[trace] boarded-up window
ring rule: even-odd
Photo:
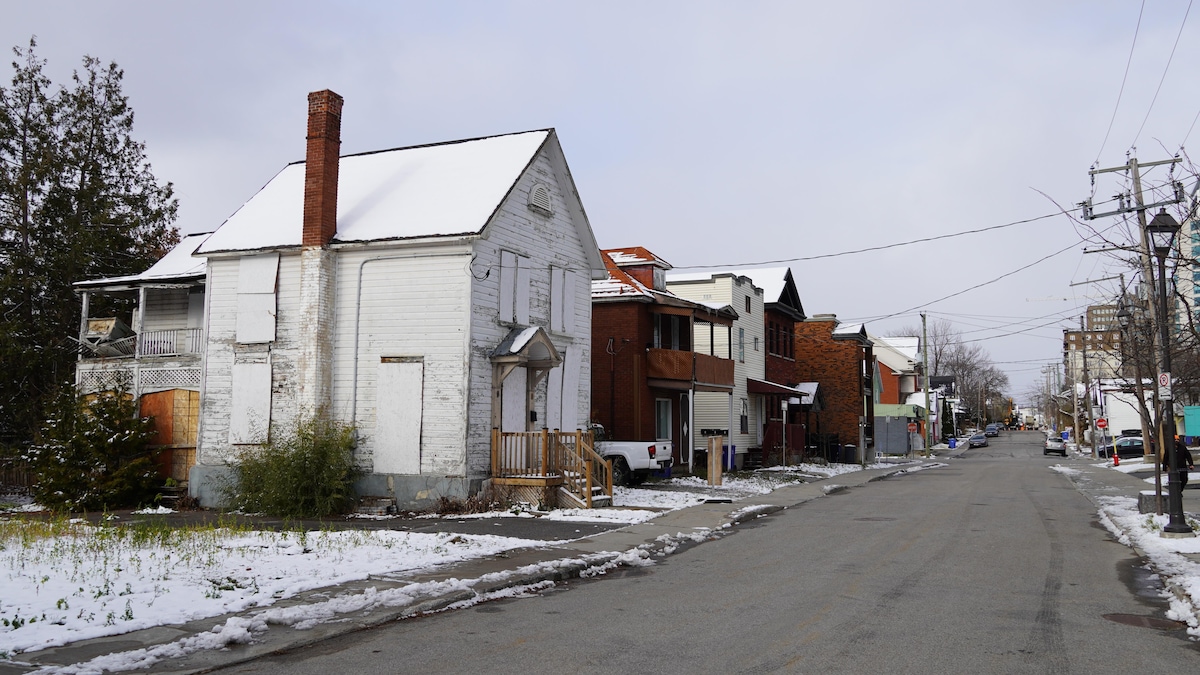
[[[204,312],[205,294],[203,289],[192,289],[189,293],[188,297],[187,320],[187,328],[192,329],[203,328],[203,318]]]
[[[564,430],[573,430],[579,427],[580,380],[581,358],[581,353],[579,349],[565,349],[563,355],[563,363],[557,370],[562,370],[561,399],[561,413],[560,428]]]
[[[237,342],[245,344],[271,342],[275,340],[276,330],[276,288],[279,258],[278,254],[255,255],[240,258],[237,300]]]
[[[523,432],[528,430],[527,414],[528,408],[527,379],[527,373],[525,368],[514,368],[502,383],[501,407],[501,431],[506,432]]]
[[[423,395],[423,360],[418,357],[383,357],[378,370],[375,435],[374,468],[375,473],[406,474],[412,475],[421,473],[421,438]]]
[[[230,428],[229,439],[231,444],[254,444],[267,442],[269,437],[271,393],[271,367],[269,356],[264,356],[261,360],[246,362],[234,362],[232,370],[232,408],[230,412]]]
[[[550,331],[566,333],[573,333],[575,329],[575,305],[576,273],[570,270],[553,267],[551,269]]]
[[[525,325],[529,324],[529,259],[508,251],[502,251],[499,297],[499,320],[507,322],[514,322]]]

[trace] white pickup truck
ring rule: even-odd
[[[604,428],[594,424],[592,428],[596,438],[595,449],[598,454],[612,462],[613,478],[614,485],[635,485],[644,481],[651,473],[661,471],[670,467],[672,463],[672,444],[668,441],[631,441],[599,440],[604,438]]]

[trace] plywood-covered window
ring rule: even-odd
[[[528,258],[509,251],[501,251],[501,261],[499,299],[499,320],[525,325],[529,324],[529,290],[530,268]]]
[[[421,474],[421,440],[423,409],[423,359],[419,357],[381,357],[378,373],[375,435],[374,472],[389,474]]]
[[[244,344],[271,342],[275,340],[277,307],[276,294],[279,254],[265,254],[240,258],[237,295],[238,306],[236,324],[237,342]]]
[[[269,436],[271,397],[271,366],[269,354],[264,353],[234,363],[232,369],[232,405],[230,413],[230,424],[229,441],[233,444],[258,444],[268,442]]]
[[[574,271],[556,267],[550,267],[550,330],[556,332],[573,333],[575,329],[575,298],[577,283],[577,275]]]

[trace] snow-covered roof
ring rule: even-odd
[[[479,233],[553,131],[541,130],[528,132],[344,156],[339,159],[336,242],[354,242]],[[290,163],[216,230],[197,252],[201,254],[297,246],[301,245],[305,162]]]
[[[836,327],[832,332],[833,335],[854,335],[862,333],[864,329],[864,325],[860,323],[861,324],[846,324]]]
[[[623,248],[606,249],[609,258],[619,267],[649,264],[666,269],[670,269],[671,264],[643,247],[627,247]]]
[[[110,286],[132,286],[155,282],[176,282],[204,277],[206,273],[206,260],[196,258],[192,255],[211,233],[198,233],[184,236],[178,244],[162,258],[140,274],[77,282],[73,285],[78,288],[92,288]]]
[[[718,323],[736,319],[738,315],[734,309],[726,303],[712,302],[703,303],[682,298],[668,290],[661,291],[648,287],[617,265],[613,259],[615,253],[618,257],[635,249],[607,249],[600,252],[607,271],[607,278],[591,281],[591,296],[593,301],[635,301],[665,304],[678,307],[702,309],[708,313],[722,318]],[[662,260],[647,250],[635,247],[646,253],[646,257],[642,258],[644,264],[649,264],[653,260]]]
[[[908,358],[914,360],[918,359],[920,351],[920,338],[912,336],[904,336],[882,337],[871,335],[871,339],[877,343],[882,342],[903,354]]]

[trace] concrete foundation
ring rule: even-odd
[[[440,497],[463,499],[478,492],[483,487],[484,479],[471,479],[463,477],[401,475],[393,474],[367,474],[355,482],[354,488],[357,495],[390,498],[395,500],[396,507],[400,510],[419,510],[434,506]],[[202,508],[221,508],[225,506],[222,487],[233,483],[232,469],[224,465],[195,465],[189,471],[189,494],[198,500]]]

